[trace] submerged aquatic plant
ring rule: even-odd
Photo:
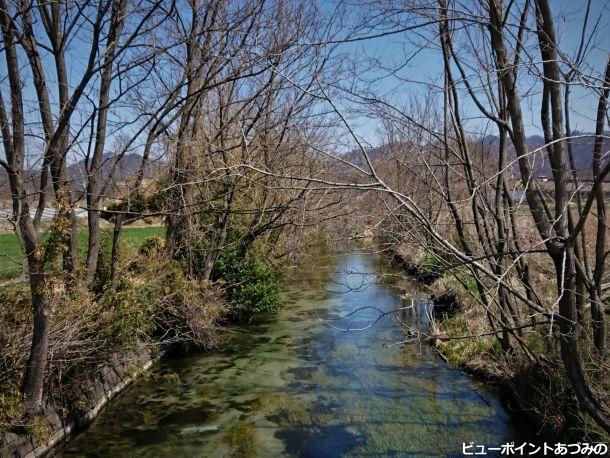
[[[226,442],[230,447],[234,448],[237,456],[244,457],[251,457],[256,456],[255,449],[255,437],[253,425],[247,422],[240,422],[230,428],[225,437]]]

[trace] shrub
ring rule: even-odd
[[[13,286],[12,288],[0,287],[0,431],[8,426],[11,420],[21,413],[21,409],[23,398],[20,390],[25,362],[27,357],[27,343],[22,331],[25,325],[30,319],[30,303],[26,287]]]
[[[223,279],[227,284],[228,295],[232,308],[239,312],[253,313],[277,311],[282,303],[280,295],[280,272],[267,266],[257,258],[255,253],[249,253],[244,259],[240,259],[237,249],[221,253],[213,272],[213,279]]]
[[[100,329],[100,336],[107,341],[114,347],[119,347],[127,345],[133,345],[141,341],[145,341],[154,332],[154,322],[155,296],[158,288],[153,284],[147,283],[138,286],[125,282],[122,289],[108,290],[103,297],[100,304],[105,316],[103,321],[107,324]]]
[[[99,297],[104,291],[110,279],[112,248],[113,235],[111,231],[103,231],[101,235],[100,246],[96,271],[95,276],[90,286],[91,291]],[[124,253],[119,252],[119,259],[124,257]],[[121,282],[121,276],[117,279]]]
[[[155,235],[156,236],[151,236],[145,239],[140,246],[139,250],[139,254],[147,258],[153,258],[159,256],[162,252],[165,245],[165,242],[163,238]]]
[[[207,347],[213,345],[216,340],[217,328],[216,323],[220,317],[226,313],[226,305],[221,296],[221,292],[219,288],[194,281],[182,279],[179,283],[167,281],[177,276],[169,274],[165,281],[172,286],[166,286],[165,291],[171,291],[158,300],[155,315],[157,338],[162,339],[166,342],[177,343],[187,347],[193,345]]]
[[[227,309],[219,287],[186,278],[179,263],[163,261],[163,240],[153,237],[144,242],[138,253],[126,246],[120,253],[121,274],[114,289],[108,287],[111,245],[111,238],[107,234],[102,240],[99,265],[92,290],[88,289],[83,282],[78,282],[70,288],[65,288],[65,278],[60,274],[49,274],[46,279],[47,299],[54,309],[49,332],[49,355],[45,381],[45,395],[52,404],[67,408],[80,398],[83,388],[90,384],[98,369],[112,362],[130,359],[145,346],[154,352],[160,345],[178,344],[211,346],[216,340],[216,323]],[[26,283],[15,283],[0,287],[0,432],[14,424],[22,411],[23,399],[20,389],[29,352],[32,330],[31,295]],[[39,436],[40,430],[31,430]]]

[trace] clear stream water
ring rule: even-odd
[[[353,252],[328,263],[328,259],[317,260],[313,266],[301,266],[290,277],[284,293],[287,302],[282,311],[245,326],[234,327],[219,351],[168,358],[109,405],[91,426],[59,453],[64,456],[149,457],[295,456],[310,457],[357,456],[461,456],[463,442],[498,446],[509,441],[521,442],[534,440],[520,418],[508,410],[497,392],[446,364],[425,344],[387,346],[405,338],[397,320],[425,326],[427,297],[411,285],[407,297],[380,276],[389,267],[377,256]],[[370,305],[382,311],[393,311],[414,301],[415,311],[400,311],[384,317],[367,330],[345,332],[336,328],[363,327],[377,319],[379,312],[369,307],[345,318],[347,314]]]

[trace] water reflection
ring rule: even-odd
[[[154,374],[134,385],[63,451],[64,456],[86,455],[91,456],[367,456],[460,456],[462,442],[494,444],[522,438],[524,434],[515,428],[514,421],[495,393],[445,364],[426,345],[384,346],[404,339],[397,319],[415,326],[425,326],[429,305],[425,296],[415,290],[405,299],[392,286],[376,282],[381,260],[374,256],[354,253],[339,259],[333,266],[316,265],[304,266],[294,273],[284,293],[288,303],[282,312],[232,334],[221,351],[168,360],[159,365]],[[379,313],[393,311],[364,332],[343,332],[337,328],[362,328],[379,318]],[[177,373],[178,381],[160,375]]]

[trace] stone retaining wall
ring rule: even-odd
[[[130,384],[139,375],[151,367],[156,359],[155,355],[148,349],[143,346],[138,350],[128,357],[117,359],[99,370],[87,386],[83,388],[77,399],[72,400],[68,406],[46,405],[40,417],[41,423],[40,427],[30,428],[42,432],[38,434],[19,434],[18,430],[0,433],[0,444],[2,457],[21,458],[27,458],[43,456],[55,447],[67,442],[73,435],[93,420],[107,403]]]

